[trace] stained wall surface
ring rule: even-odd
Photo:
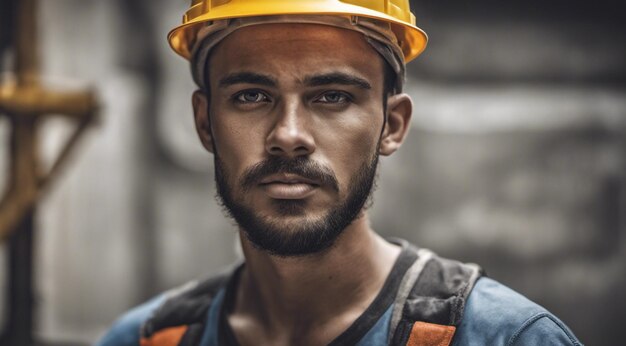
[[[609,2],[591,4],[573,1],[507,3],[485,0],[471,3],[439,0],[414,2],[414,12],[431,39],[427,52],[410,65],[406,90],[416,101],[409,139],[395,156],[383,159],[372,214],[374,228],[383,235],[401,237],[450,257],[482,264],[490,276],[510,286],[550,309],[567,323],[585,344],[616,345],[626,309],[626,63],[624,24],[617,19],[618,8]],[[57,0],[41,2],[41,32],[44,72],[52,84],[62,87],[95,86],[102,105],[102,121],[83,142],[66,173],[42,203],[37,221],[37,333],[45,339],[92,343],[121,312],[163,290],[216,272],[238,258],[234,228],[214,200],[213,160],[200,146],[193,127],[190,96],[194,89],[186,63],[170,51],[164,38],[168,30],[178,23],[188,1],[102,1]],[[68,124],[55,120],[44,126],[42,150],[51,159],[68,133]],[[8,132],[7,124],[0,123],[3,149]],[[0,276],[0,288],[5,289],[6,279]],[[4,155],[0,167],[5,175]]]

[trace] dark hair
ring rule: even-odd
[[[397,89],[396,85],[399,77],[386,60],[382,59],[383,61],[383,78],[384,76],[383,85],[383,97],[386,102],[387,97],[396,94],[401,91]]]

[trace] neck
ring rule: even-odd
[[[317,254],[300,257],[284,258],[271,255],[254,247],[245,236],[241,235],[242,246],[246,260],[246,267],[242,275],[238,289],[233,315],[248,316],[261,323],[272,335],[295,333],[300,337],[312,328],[320,329],[321,321],[327,321],[336,331],[329,331],[328,335],[339,334],[364,312],[380,290],[400,251],[398,247],[388,243],[371,230],[366,213],[346,228],[330,249]]]

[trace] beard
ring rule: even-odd
[[[276,256],[285,257],[298,257],[321,252],[330,248],[343,232],[357,217],[368,202],[374,189],[379,156],[377,149],[369,159],[365,161],[350,179],[345,199],[328,206],[324,215],[316,218],[306,218],[306,200],[273,200],[272,203],[278,213],[283,216],[303,216],[304,220],[288,224],[281,223],[280,220],[266,220],[254,211],[254,206],[248,206],[236,199],[233,193],[233,187],[227,178],[232,176],[226,170],[217,152],[214,157],[215,177],[217,188],[217,198],[227,213],[240,227],[246,236],[256,248]],[[280,173],[296,174],[332,188],[335,192],[339,192],[338,182],[332,170],[319,164],[304,156],[291,159],[274,156],[247,169],[237,183],[244,195],[260,183],[263,178],[270,175]]]

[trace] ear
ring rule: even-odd
[[[388,156],[394,153],[403,143],[408,133],[413,108],[412,101],[409,95],[405,94],[398,94],[389,96],[387,103],[387,118],[384,131],[382,137],[379,151],[381,155]]]
[[[194,114],[194,118],[197,132],[202,143],[206,150],[212,153],[214,152],[209,116],[208,112],[209,106],[209,102],[205,93],[201,90],[196,90],[192,96],[192,102]]]

